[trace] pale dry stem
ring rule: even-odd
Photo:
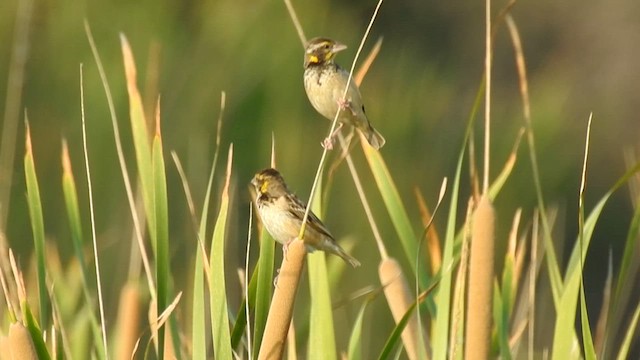
[[[485,87],[485,114],[484,151],[484,157],[483,188],[483,194],[487,193],[489,185],[490,159],[490,134],[491,86],[492,55],[493,57],[492,48],[491,23],[491,0],[485,0],[485,20],[486,24],[485,45],[485,74],[486,80]]]
[[[93,191],[91,173],[89,163],[89,156],[87,143],[86,122],[84,102],[84,87],[82,65],[80,67],[80,83],[81,105],[81,117],[83,148],[83,152],[85,163],[85,169],[87,178],[88,193],[90,216],[93,255],[95,264],[97,292],[99,304],[100,322],[103,344],[103,349],[108,359],[108,350],[106,326],[105,315],[104,311],[105,307],[103,299],[101,275],[97,244],[97,237],[95,227],[95,208],[93,200]]]

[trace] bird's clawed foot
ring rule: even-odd
[[[333,150],[334,138],[337,134],[342,128],[344,124],[343,123],[339,123],[335,130],[326,138],[324,139],[322,143],[321,143],[323,148],[327,150]]]
[[[351,108],[351,101],[343,98],[339,98],[337,101],[340,110],[344,111]]]

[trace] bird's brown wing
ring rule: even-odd
[[[334,239],[333,237],[321,220],[310,210],[308,217],[307,224],[315,231],[329,238]],[[297,219],[299,219],[301,224],[306,209],[306,205],[298,198],[294,195],[290,193],[290,204],[293,204],[289,210],[290,214]]]

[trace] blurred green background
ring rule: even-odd
[[[111,85],[130,170],[134,168],[119,33],[127,35],[136,57],[140,85],[149,110],[160,93],[164,148],[175,150],[183,162],[198,208],[202,200],[213,155],[221,92],[226,91],[226,108],[222,133],[223,165],[228,144],[234,142],[234,200],[227,266],[233,271],[243,261],[249,205],[246,185],[254,173],[269,165],[271,134],[275,136],[278,167],[298,195],[307,199],[329,124],[308,103],[302,84],[302,47],[283,2],[255,0],[177,1],[105,1],[35,0],[29,27],[28,50],[20,111],[28,111],[43,204],[46,234],[65,260],[73,255],[62,201],[60,151],[63,137],[68,141],[79,188],[86,193],[81,147],[79,65],[84,64],[85,105],[100,251],[106,260],[107,304],[113,304],[127,272],[131,221],[116,155],[107,103],[84,30],[84,19],[90,24]],[[605,1],[542,1],[518,1],[512,12],[521,33],[528,70],[532,112],[546,204],[560,208],[555,237],[572,244],[576,236],[578,194],[587,120],[591,111],[594,117],[586,196],[588,210],[625,170],[623,151],[638,149],[640,92],[640,2],[629,0]],[[482,76],[484,56],[484,2],[408,1],[385,1],[364,50],[368,51],[379,36],[384,38],[382,50],[361,87],[370,120],[388,141],[382,151],[419,234],[421,226],[413,191],[418,186],[433,207],[443,177],[452,177],[470,111]],[[520,127],[524,125],[512,46],[504,26],[496,36],[492,96],[492,179],[506,161]],[[350,290],[373,283],[379,257],[346,166],[340,166],[328,197],[325,219],[335,235],[355,239],[354,255],[365,265],[348,278]],[[330,36],[350,46],[336,60],[348,68],[376,4],[372,1],[294,1],[295,6],[307,36]],[[629,192],[625,190],[615,195],[596,229],[585,279],[589,304],[599,304],[610,251],[615,271],[632,212]],[[21,114],[16,139],[16,154],[12,168],[0,168],[1,187],[10,184],[10,204],[1,206],[7,216],[6,238],[23,263],[29,260],[32,245],[23,174],[24,125]],[[536,204],[530,163],[523,143],[514,173],[496,201],[499,243],[504,244],[515,209],[522,207],[527,225]],[[167,160],[174,275],[179,278],[189,272],[196,241],[174,164]],[[0,107],[4,112],[19,0],[0,1]],[[356,146],[354,156],[391,254],[405,261],[366,163]],[[477,127],[478,156],[482,131]],[[442,232],[443,216],[435,221]],[[506,3],[495,2],[496,13]],[[85,196],[80,205],[87,210],[88,201]],[[469,194],[467,177],[462,194]]]

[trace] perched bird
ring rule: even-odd
[[[276,169],[268,168],[256,174],[251,182],[256,192],[255,204],[263,224],[272,237],[286,248],[290,242],[296,238],[299,234],[306,207],[306,205],[289,190],[281,174]],[[360,266],[359,262],[342,249],[319,218],[313,212],[309,212],[304,238],[304,242],[309,252],[316,250],[322,250],[337,255],[354,267]]]
[[[332,138],[344,124],[352,125],[364,134],[369,144],[378,150],[385,144],[385,140],[381,134],[372,127],[366,115],[360,92],[353,79],[349,83],[346,97],[343,101],[343,96],[349,77],[349,73],[334,62],[335,55],[346,48],[346,46],[328,38],[314,38],[307,43],[304,58],[304,85],[308,98],[315,109],[326,118],[333,120],[339,108],[341,109],[338,119],[340,125],[323,143],[324,147],[332,148]]]

